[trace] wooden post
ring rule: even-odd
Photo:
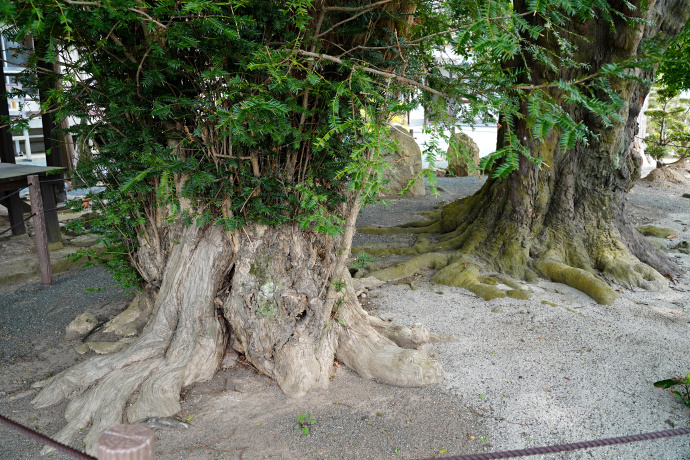
[[[154,437],[153,432],[148,426],[137,424],[130,425],[122,424],[113,427],[105,431],[98,439],[98,452],[97,456],[98,460],[153,460],[155,455],[154,450]]]
[[[65,150],[62,146],[62,141],[56,138],[54,131],[56,129],[55,120],[50,106],[45,112],[41,114],[42,125],[42,129],[46,154],[46,166],[64,167],[66,163],[65,160]],[[51,62],[43,61],[39,61],[39,68],[49,71],[39,81],[39,95],[43,101],[47,94],[58,86],[57,66]],[[59,182],[50,185],[54,190],[56,201],[61,202],[66,201],[66,192],[64,182]],[[35,48],[37,53],[43,54],[45,49],[45,43],[35,43]],[[64,178],[64,174],[59,174],[54,178]]]
[[[48,242],[50,245],[61,242],[61,238],[55,193],[55,189],[52,182],[41,182],[41,193],[43,202],[43,206],[46,225],[45,224]],[[62,175],[55,176],[58,180]],[[48,176],[48,178],[53,177],[53,176]],[[65,184],[62,181],[59,183]]]
[[[47,286],[53,284],[52,271],[48,246],[48,240],[46,232],[45,220],[42,197],[38,175],[28,175],[27,180],[29,186],[30,200],[32,213],[34,214],[33,219],[36,243],[40,268],[42,285]]]

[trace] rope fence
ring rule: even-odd
[[[20,222],[13,225],[8,228],[0,233],[0,236],[12,230],[17,227],[18,227],[22,225],[36,215],[37,214],[33,213],[27,217]]]
[[[58,179],[47,180],[43,180],[40,182],[44,183],[63,182],[70,182],[74,179],[70,178],[60,178]]]
[[[6,199],[10,198],[15,195],[20,193],[20,191],[27,187],[23,187],[23,188],[16,190],[13,192],[7,194],[3,197],[0,197],[0,202],[1,202]]]
[[[99,455],[97,459],[82,452],[60,443],[42,434],[0,415],[0,423],[5,425],[29,437],[70,455],[77,459],[94,460],[128,459],[153,460],[153,433],[149,428],[142,425],[118,425],[104,432],[99,439],[98,444]],[[506,451],[447,457],[435,457],[424,460],[492,460],[557,453],[599,447],[666,438],[690,434],[690,427],[610,438],[573,443]],[[130,456],[126,453],[132,453],[136,451],[138,456]]]
[[[607,446],[649,440],[659,439],[681,435],[690,434],[690,427],[677,429],[610,438],[574,443],[531,448],[517,450],[476,454],[448,457],[437,457],[432,460],[490,460],[556,453],[590,448]]]
[[[77,459],[84,460],[96,460],[95,458],[73,448],[56,441],[46,436],[5,417],[0,414],[0,423],[9,427],[32,439],[36,440],[57,450],[72,456]]]

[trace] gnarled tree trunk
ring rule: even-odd
[[[300,229],[296,223],[275,228],[251,224],[228,234],[216,225],[202,228],[164,225],[154,231],[149,226],[138,260],[139,267],[149,278],[147,295],[156,298],[151,318],[138,339],[120,352],[89,359],[50,379],[32,402],[38,407],[46,407],[67,398],[72,399],[65,413],[68,423],[54,438],[67,443],[83,428],[91,426],[85,440],[88,452],[95,453],[95,444],[100,433],[123,420],[131,423],[153,416],[171,416],[180,411],[179,395],[182,387],[212,377],[219,366],[228,342],[260,371],[275,379],[285,394],[303,397],[311,388],[322,388],[328,385],[335,357],[363,376],[396,385],[412,386],[436,383],[443,378],[442,367],[415,348],[428,342],[448,339],[430,333],[424,326],[394,327],[365,313],[358,304],[345,263],[352,234],[353,211],[349,229],[341,239]]]
[[[626,288],[638,287],[653,289],[667,285],[663,275],[672,274],[677,269],[670,260],[657,252],[647,240],[625,219],[625,195],[639,177],[641,160],[632,149],[638,115],[650,87],[641,81],[616,79],[611,82],[612,87],[625,102],[619,114],[623,122],[611,127],[605,126],[597,116],[576,103],[564,104],[564,108],[576,122],[584,122],[594,135],[588,141],[565,151],[559,148],[559,137],[553,134],[544,142],[533,140],[525,121],[518,120],[515,127],[518,136],[534,157],[544,158],[544,164],[540,169],[521,156],[518,169],[505,180],[490,180],[473,196],[446,206],[435,219],[420,227],[400,230],[421,233],[442,232],[440,237],[400,252],[420,255],[403,265],[373,273],[379,279],[388,280],[413,274],[421,264],[441,269],[432,278],[439,283],[465,287],[487,299],[507,296],[506,291],[497,287],[495,282],[486,283],[482,275],[498,272],[517,278],[531,280],[540,275],[583,291],[602,304],[611,304],[617,296],[608,283],[618,283]],[[620,7],[621,11],[651,21],[646,25],[627,25],[618,17],[614,32],[608,22],[601,18],[578,24],[573,22],[569,29],[578,47],[577,60],[589,64],[587,68],[562,67],[557,75],[540,62],[528,62],[529,75],[524,76],[523,85],[544,85],[557,80],[576,81],[608,64],[631,58],[641,52],[641,40],[661,33],[671,38],[681,31],[690,16],[690,3],[680,0],[658,0],[633,12]],[[558,53],[557,37],[546,33],[538,40],[544,47]],[[520,284],[514,279],[498,275],[497,279],[519,291]],[[654,72],[637,70],[636,76],[651,80]],[[557,100],[564,96],[560,89],[553,88],[550,95]],[[523,2],[515,2],[516,11],[528,10]],[[526,104],[521,110],[528,120]],[[499,141],[502,137],[503,126],[499,131]]]

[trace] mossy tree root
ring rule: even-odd
[[[400,226],[386,227],[382,227],[364,226],[357,229],[358,232],[364,234],[386,235],[397,234],[412,234],[435,233],[439,232],[441,228],[440,220],[436,219],[435,220],[424,222],[411,222]]]
[[[431,252],[430,253],[419,255],[397,264],[390,267],[369,273],[368,276],[372,276],[382,281],[393,281],[407,277],[419,272],[425,268],[432,267],[436,270],[446,266],[449,261],[449,255],[445,253]]]
[[[597,277],[593,274],[582,269],[576,268],[557,261],[540,259],[535,262],[535,268],[545,277],[553,281],[565,284],[586,294],[598,303],[605,305],[612,305],[618,296],[612,288],[605,282]]]
[[[626,246],[617,227],[603,216],[599,225],[568,234],[570,228],[564,222],[550,227],[539,227],[544,231],[537,235],[529,234],[526,227],[499,223],[501,214],[493,208],[493,216],[477,214],[477,205],[491,205],[486,200],[487,193],[480,193],[475,196],[451,203],[444,207],[433,228],[441,227],[443,232],[432,239],[428,237],[410,247],[363,247],[358,249],[374,255],[406,255],[414,257],[389,267],[381,268],[367,274],[383,281],[393,281],[410,276],[432,265],[438,272],[431,277],[435,283],[465,288],[486,300],[505,297],[528,298],[529,294],[515,278],[534,281],[537,275],[568,285],[586,294],[600,304],[610,305],[617,296],[608,283],[654,290],[663,289],[667,282],[657,270],[639,260]],[[496,281],[512,289],[498,287]],[[387,229],[378,229],[379,234],[385,234]],[[488,281],[487,273],[494,281]]]

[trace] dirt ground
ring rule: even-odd
[[[436,388],[397,388],[362,379],[343,366],[337,366],[330,387],[301,399],[286,398],[275,383],[239,359],[235,366],[218,372],[213,380],[185,388],[181,412],[172,419],[152,424],[156,435],[156,458],[167,459],[369,458],[374,459],[423,458],[462,453],[482,452],[492,448],[483,429],[482,407],[467,407],[456,396]],[[75,351],[81,340],[66,340],[65,328],[79,313],[90,312],[100,320],[114,317],[125,309],[133,296],[119,288],[101,267],[80,268],[63,260],[53,286],[40,285],[33,238],[24,236],[0,239],[0,312],[0,414],[46,435],[55,434],[64,424],[65,403],[42,410],[35,410],[29,402],[37,392],[31,385],[89,357]],[[39,459],[42,445],[0,425],[0,459]],[[76,237],[64,234],[65,249],[50,253],[58,262],[85,244],[71,244]],[[308,413],[316,420],[307,436],[295,428],[299,415]],[[95,333],[88,340],[108,340],[107,335]],[[50,459],[72,458],[62,453],[52,453]],[[84,447],[79,437],[71,445],[79,450]],[[6,216],[0,215],[0,229],[8,225]],[[68,222],[73,216],[62,214],[61,221]]]
[[[449,390],[447,385],[423,388],[397,388],[362,379],[343,366],[337,366],[330,387],[326,390],[313,392],[301,399],[286,398],[272,381],[254,370],[239,357],[232,367],[219,371],[212,380],[185,388],[182,398],[182,411],[172,419],[152,423],[156,437],[156,459],[235,459],[294,458],[419,459],[491,451],[497,435],[489,424],[499,421],[520,430],[527,425],[523,420],[502,418],[484,398],[471,399]],[[65,274],[57,275],[55,286],[43,287],[33,278],[21,280],[0,279],[0,413],[48,436],[63,427],[66,403],[40,410],[34,409],[29,402],[37,392],[31,384],[89,357],[74,351],[81,341],[65,339],[65,326],[82,312],[90,312],[100,319],[111,318],[124,309],[133,296],[118,287],[100,267],[81,268],[69,267]],[[627,207],[629,217],[637,225],[676,226],[681,237],[671,240],[659,239],[656,244],[668,251],[682,241],[690,241],[690,199],[681,197],[690,189],[690,179],[684,184],[668,184],[662,181],[640,181],[631,192]],[[448,178],[440,182],[442,192],[439,198],[395,200],[393,206],[363,212],[363,220],[374,218],[387,225],[416,219],[416,214],[443,200],[448,201],[474,192],[482,183],[458,182]],[[38,459],[41,445],[0,425],[0,459]],[[0,265],[19,267],[33,263],[30,237],[0,238]],[[386,314],[397,307],[378,302],[388,290],[397,292],[401,286],[388,285],[369,293],[366,307],[373,313]],[[307,436],[295,428],[299,415],[308,413],[316,420]],[[582,308],[582,298],[558,288],[564,307]],[[681,351],[681,359],[690,372],[690,359]],[[440,345],[433,350],[444,358],[447,351]],[[82,449],[82,440],[78,438],[71,445]],[[54,452],[49,458],[70,458]],[[690,306],[679,305],[679,316]],[[673,454],[654,458],[682,458]],[[5,226],[0,215],[0,229]]]

